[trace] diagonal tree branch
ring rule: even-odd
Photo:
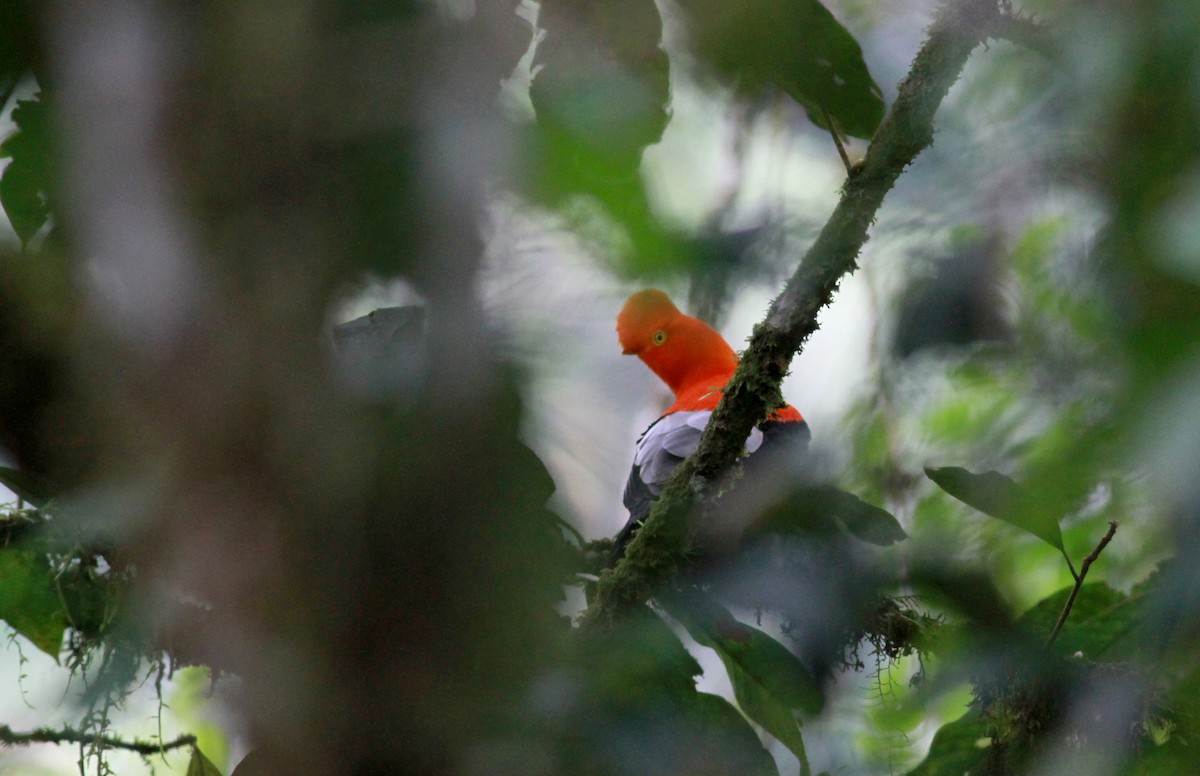
[[[900,84],[898,97],[876,134],[861,165],[848,178],[834,212],[753,335],[738,367],[696,450],[674,473],[653,511],[626,550],[625,557],[616,567],[602,574],[592,601],[580,624],[583,629],[610,627],[646,600],[686,562],[689,549],[689,519],[696,506],[702,505],[714,481],[738,459],[750,429],[782,402],[780,384],[807,338],[818,328],[817,315],[831,301],[843,276],[857,269],[856,260],[883,199],[901,173],[933,139],[933,116],[975,47],[996,34],[1006,16],[999,0],[949,0],[940,10],[907,76]]]

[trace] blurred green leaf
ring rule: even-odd
[[[984,767],[990,750],[989,726],[977,710],[971,710],[958,720],[941,727],[934,737],[927,757],[915,768],[909,772],[907,776],[958,776],[986,772]]]
[[[738,773],[760,774],[764,776],[778,776],[778,770],[774,759],[762,745],[758,735],[738,710],[724,698],[706,693],[697,693],[692,704],[696,714],[702,718],[708,730],[708,735],[722,743],[721,748],[726,751],[737,750],[744,759],[744,767],[739,769]]]
[[[613,632],[588,634],[575,644],[582,651],[576,656],[580,680],[586,683],[579,718],[594,735],[592,746],[583,757],[587,763],[616,758],[617,770],[599,772],[642,772],[647,773],[692,772],[697,769],[734,773],[777,774],[773,759],[764,749],[757,733],[740,713],[722,698],[696,691],[695,679],[702,669],[671,628],[648,607],[640,607]]]
[[[805,487],[795,489],[783,503],[769,510],[755,530],[765,532],[780,532],[823,533],[830,529],[829,522],[834,519],[849,533],[859,539],[881,546],[888,546],[908,537],[896,518],[886,511],[866,502],[854,495],[831,486]]]
[[[826,506],[843,524],[851,534],[867,542],[881,546],[887,546],[908,537],[896,518],[887,511],[866,502],[852,494],[832,487],[821,488],[821,493],[824,497]]]
[[[925,467],[926,475],[950,495],[988,515],[1003,520],[1032,534],[1060,551],[1069,563],[1057,518],[1046,510],[1040,508],[1015,481],[995,471],[976,474],[959,467]]]
[[[557,207],[580,193],[594,198],[615,222],[625,229],[632,244],[629,253],[635,273],[659,271],[687,258],[677,239],[665,233],[652,210],[639,172],[644,148],[659,141],[669,119],[669,61],[661,46],[662,23],[656,4],[642,0],[616,0],[604,3],[548,0],[541,7],[538,24],[546,31],[537,51],[535,76],[529,94],[538,118],[527,139],[525,166],[531,197]]]
[[[687,265],[691,255],[682,239],[664,228],[652,208],[640,172],[641,148],[600,148],[556,122],[554,116],[543,113],[526,138],[525,155],[527,194],[538,202],[561,209],[575,231],[585,235],[603,234],[614,226],[621,230],[621,235],[605,235],[606,250],[621,257],[626,269],[636,274],[658,274]],[[582,204],[580,194],[587,198]]]
[[[729,675],[737,701],[743,712],[777,738],[802,760],[805,756],[797,712],[813,715],[820,713],[824,700],[819,684],[798,658],[778,642],[760,631],[736,620],[726,609],[702,594],[694,591],[661,598],[660,602],[672,616],[679,620],[697,642],[716,651]]]
[[[33,0],[7,0],[0,4],[0,95],[6,95],[26,73],[33,67],[35,43],[39,30],[38,20],[34,13],[36,6]]]
[[[1069,655],[1080,651],[1085,659],[1094,660],[1101,658],[1126,659],[1133,657],[1130,651],[1136,648],[1140,639],[1132,639],[1125,649],[1117,649],[1132,634],[1145,635],[1138,627],[1145,617],[1145,599],[1142,593],[1128,596],[1102,583],[1082,585],[1062,632],[1054,646],[1056,652]],[[1017,625],[1043,637],[1051,632],[1072,589],[1067,587],[1048,597],[1018,618]]]
[[[694,690],[694,677],[702,673],[702,668],[661,618],[646,606],[634,611],[616,632],[591,635],[580,644],[583,649],[580,663],[588,666],[590,677],[614,700],[642,699],[662,693],[681,696]]]
[[[187,772],[187,776],[222,776],[220,770],[204,756],[198,747],[194,747],[192,751],[192,755]]]
[[[53,496],[52,487],[39,477],[29,473],[7,467],[0,467],[0,484],[5,486],[18,496],[35,507],[42,508],[50,501]]]
[[[803,107],[814,124],[829,129],[824,115],[827,111],[840,134],[869,139],[882,121],[884,110],[883,93],[871,77],[858,42],[818,0],[749,0],[739,3],[727,3],[716,0],[681,0],[680,4],[688,15],[692,53],[733,84],[740,94],[756,98],[772,85],[783,91]]]
[[[15,231],[24,245],[45,225],[50,215],[47,192],[51,184],[52,172],[47,108],[42,100],[20,100],[12,113],[12,120],[18,129],[0,144],[0,157],[8,157],[12,160],[0,177],[0,201]]]
[[[66,625],[51,569],[44,553],[16,546],[0,548],[0,618],[37,647],[57,661]]]

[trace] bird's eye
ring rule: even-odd
[[[656,346],[660,346],[664,344],[667,340],[667,336],[666,332],[662,330],[658,330],[653,334],[652,341]]]

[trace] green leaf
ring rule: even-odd
[[[824,113],[828,112],[840,134],[870,139],[884,116],[883,93],[870,75],[858,42],[818,0],[744,0],[735,4],[718,0],[681,0],[690,34],[690,49],[695,56],[732,84],[744,96],[757,99],[772,86],[782,90],[803,107],[814,124],[828,129]]]
[[[1057,653],[1069,655],[1080,651],[1085,659],[1129,659],[1136,656],[1120,649],[1132,634],[1143,635],[1141,625],[1146,615],[1144,594],[1126,595],[1101,582],[1082,586],[1061,634],[1053,647]],[[1017,620],[1017,625],[1043,638],[1051,632],[1069,596],[1071,588],[1064,588],[1040,601]],[[1144,640],[1136,637],[1129,646],[1131,650],[1145,645]]]
[[[682,697],[694,692],[696,676],[702,673],[702,668],[660,616],[644,606],[633,610],[620,627],[610,632],[590,634],[577,645],[581,651],[579,663],[588,667],[589,677],[603,687],[605,693],[625,701],[632,699],[643,700],[652,696]]]
[[[1060,551],[1071,565],[1064,546],[1061,530],[1056,517],[1036,504],[1024,489],[1011,479],[995,471],[976,474],[959,467],[926,467],[925,471],[928,477],[951,496],[988,515],[1003,520],[1032,534]]]
[[[0,548],[0,618],[39,649],[57,660],[66,624],[52,572],[44,553],[14,546]]]
[[[715,747],[730,759],[737,757],[741,762],[731,764],[730,772],[742,774],[758,774],[762,776],[778,776],[778,769],[774,759],[762,745],[758,735],[738,710],[724,698],[710,694],[697,692],[692,702],[693,712],[703,724],[706,741]]]
[[[537,46],[536,73],[529,95],[538,119],[526,137],[523,166],[526,171],[527,195],[548,206],[562,207],[567,218],[577,220],[576,230],[597,235],[610,225],[580,205],[578,195],[585,195],[626,234],[608,236],[606,248],[627,261],[627,268],[637,273],[658,272],[677,265],[688,255],[680,247],[681,241],[662,228],[652,207],[639,171],[644,148],[660,140],[669,119],[669,60],[661,47],[662,23],[656,4],[642,0],[614,0],[602,3],[547,0],[540,5],[539,26],[545,30],[545,39]]]
[[[677,633],[655,612],[645,605],[632,611],[628,619],[609,632],[587,632],[575,642],[577,674],[587,684],[579,690],[583,706],[576,712],[581,723],[595,735],[595,749],[587,759],[615,758],[619,764],[612,772],[670,773],[699,771],[777,776],[773,758],[765,751],[758,735],[744,717],[725,700],[696,691],[695,677],[701,673],[700,665],[682,643]]]
[[[985,765],[991,750],[988,724],[977,710],[971,710],[958,720],[941,727],[934,736],[929,753],[919,765],[909,772],[907,776],[964,776],[964,774],[985,773]]]
[[[582,140],[585,147],[629,161],[636,170],[642,148],[659,140],[668,121],[669,61],[661,46],[662,22],[656,4],[638,0],[612,0],[604,3],[576,2],[572,0],[543,0],[538,23],[546,32],[537,49],[538,72],[531,86],[530,96],[540,124],[549,123]],[[596,169],[597,174],[613,173]]]
[[[818,683],[797,657],[778,642],[758,630],[738,621],[720,605],[700,593],[692,592],[658,599],[665,609],[683,625],[697,642],[716,651],[728,672],[738,704],[746,715],[763,727],[804,761],[805,755],[797,712],[813,715],[820,713],[824,700]]]
[[[756,530],[775,533],[790,532],[815,533],[820,534],[833,529],[829,521],[834,520],[856,538],[880,546],[888,546],[907,537],[896,518],[886,511],[862,500],[854,495],[831,486],[801,487],[789,494],[785,501],[768,512]]]
[[[772,695],[765,685],[751,676],[723,651],[717,650],[729,674],[736,699],[743,712],[781,742],[802,761],[807,760],[801,729],[801,724],[792,709]]]
[[[0,144],[0,156],[12,158],[0,177],[0,202],[14,230],[23,243],[28,242],[41,228],[50,216],[47,192],[52,178],[48,121],[46,107],[40,100],[19,101],[12,113],[12,119],[19,129]]]
[[[198,747],[193,747],[191,760],[190,760],[187,772],[187,776],[223,776],[217,767],[205,757]]]
[[[0,484],[6,487],[18,496],[35,507],[42,508],[54,497],[53,488],[42,479],[30,473],[6,467],[0,467]]]

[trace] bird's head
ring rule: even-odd
[[[651,349],[663,347],[670,338],[671,330],[679,319],[685,317],[664,292],[656,289],[647,289],[631,295],[618,315],[617,326],[618,337],[624,354],[640,356]]]
[[[736,354],[719,333],[700,320],[682,313],[664,292],[656,289],[648,289],[631,294],[617,317],[617,334],[624,353],[638,356],[678,395],[683,391],[703,384],[705,388],[714,384],[719,388],[733,374],[737,364]]]

